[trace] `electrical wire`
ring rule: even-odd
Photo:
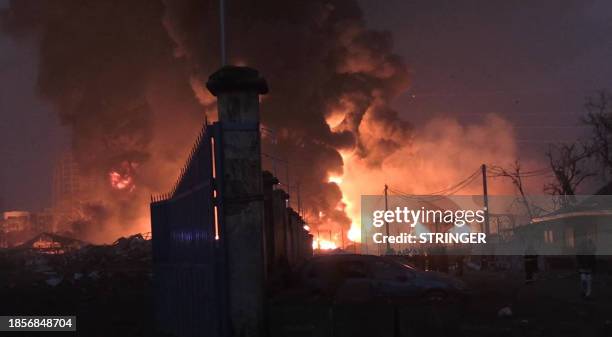
[[[464,187],[464,184],[471,182],[478,174],[479,170],[477,170],[474,172],[469,176],[456,184],[446,188],[438,191],[425,194],[419,194],[422,196],[438,196],[447,192],[454,190],[459,187]],[[393,189],[394,193],[400,194],[403,195],[408,196],[411,194],[404,192],[403,192],[397,189]]]
[[[411,201],[415,200],[428,201],[433,201],[437,200],[442,199],[448,196],[453,195],[467,186],[473,182],[477,177],[480,170],[478,169],[469,176],[454,185],[438,191],[432,193],[424,194],[417,196],[413,196],[399,190],[392,188],[388,189],[397,196],[405,200]]]
[[[495,166],[491,166],[488,171],[492,173],[492,174],[487,173],[487,177],[491,177],[493,178],[500,177],[509,176],[517,178],[529,178],[538,176],[551,175],[550,168],[542,168],[535,170],[516,173],[509,172],[504,169],[500,167]]]

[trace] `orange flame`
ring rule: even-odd
[[[314,238],[313,241],[312,245],[313,249],[318,250],[316,249],[323,250],[329,250],[338,249],[337,245],[333,242],[328,240],[318,238]]]
[[[133,191],[136,187],[134,180],[133,174],[138,164],[132,162],[124,161],[119,169],[115,170],[111,170],[109,173],[109,181],[112,188],[118,190],[125,190],[129,192]]]

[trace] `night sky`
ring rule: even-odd
[[[585,97],[601,89],[612,87],[612,3],[608,1],[539,1],[520,6],[519,2],[499,1],[444,1],[360,0],[371,28],[390,30],[393,34],[397,53],[404,57],[412,72],[412,86],[394,104],[404,117],[416,126],[434,115],[454,116],[464,123],[476,122],[487,113],[499,113],[515,125],[522,158],[541,157],[548,142],[572,141],[588,132],[579,122]],[[50,204],[51,176],[54,157],[68,144],[66,132],[59,125],[53,111],[36,97],[37,56],[36,41],[18,43],[0,34],[0,135],[2,164],[0,168],[0,209],[40,209]],[[0,0],[0,7],[6,7],[6,0]]]
[[[37,64],[38,53],[35,41],[28,43],[20,43],[0,33],[0,111],[2,118],[0,124],[0,154],[3,162],[0,168],[0,210],[14,209],[37,210],[50,206],[51,198],[51,176],[55,157],[67,143],[67,130],[60,127],[57,117],[47,104],[39,99],[36,94]],[[0,0],[0,8],[7,7],[7,1]]]
[[[412,88],[395,105],[408,118],[416,122],[434,114],[449,114],[468,122],[480,118],[484,113],[495,112],[514,122],[520,143],[530,148],[538,147],[538,151],[550,141],[570,141],[587,130],[577,122],[583,111],[584,98],[598,90],[612,87],[612,3],[604,0],[588,1],[534,1],[522,6],[513,1],[412,1],[388,0],[383,5],[375,1],[361,1],[369,21],[374,28],[391,30],[394,34],[397,52],[404,57],[413,74]]]

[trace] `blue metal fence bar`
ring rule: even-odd
[[[227,334],[227,298],[225,286],[224,235],[215,238],[215,230],[214,207],[222,207],[220,191],[214,192],[219,183],[213,180],[213,160],[219,164],[220,145],[213,140],[219,139],[220,133],[218,125],[208,126],[199,137],[186,165],[171,194],[153,198],[151,209],[153,240],[154,286],[156,297],[156,321],[161,330],[180,336],[223,336]],[[216,171],[218,177],[222,177],[222,168],[217,166]],[[222,219],[218,219],[218,224],[222,225]],[[215,147],[215,152],[211,147],[212,143]]]

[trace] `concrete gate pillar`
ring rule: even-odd
[[[223,238],[227,249],[228,291],[230,330],[234,337],[261,336],[263,331],[264,287],[263,231],[264,213],[262,185],[261,152],[259,122],[259,95],[267,93],[268,89],[265,81],[256,70],[246,67],[224,66],[208,78],[207,87],[212,94],[217,97],[219,119],[222,130],[220,168],[222,186],[217,186],[221,191],[223,207],[220,215]]]

